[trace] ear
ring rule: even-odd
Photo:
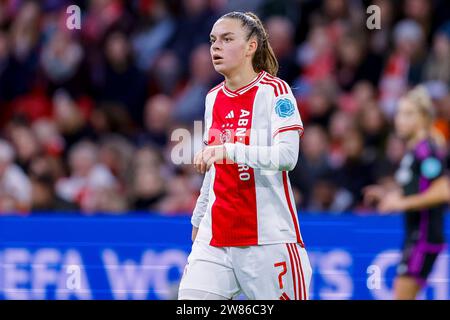
[[[248,40],[247,47],[247,56],[253,56],[255,53],[258,47],[258,43],[256,37],[252,37]]]

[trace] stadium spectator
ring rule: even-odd
[[[420,25],[413,20],[401,20],[395,27],[393,33],[395,47],[394,51],[389,57],[382,74],[380,81],[381,106],[388,117],[392,118],[396,109],[396,105],[400,97],[407,89],[409,85],[413,85],[421,75],[421,69],[423,62],[422,52],[421,48],[424,43],[424,32]]]
[[[164,48],[174,34],[176,25],[174,18],[166,1],[160,0],[155,1],[146,1],[146,7],[142,13],[144,22],[139,26],[139,30],[132,40],[133,50],[136,57],[136,63],[139,68],[144,71],[149,71],[153,65],[161,49]]]
[[[179,122],[185,124],[189,124],[196,120],[200,120],[203,118],[204,108],[204,98],[212,86],[215,85],[214,81],[217,77],[210,62],[211,61],[209,45],[203,44],[194,49],[190,58],[190,64],[189,69],[190,77],[188,82],[184,88],[179,94],[176,102],[174,108],[175,113],[174,118]]]
[[[212,23],[218,16],[233,9],[254,11],[264,18],[271,44],[280,63],[280,77],[287,80],[297,100],[305,127],[298,166],[291,174],[297,208],[316,210],[362,209],[358,189],[370,182],[389,184],[404,149],[402,141],[390,134],[399,97],[413,85],[423,82],[433,100],[435,115],[434,132],[450,150],[450,13],[448,1],[409,0],[398,3],[386,0],[362,1],[327,0],[317,1],[275,1],[271,0],[229,1],[216,0],[150,1],[92,0],[79,2],[82,11],[81,30],[66,29],[66,1],[20,1],[0,2],[0,134],[3,164],[0,212],[13,211],[18,212],[79,209],[83,213],[99,211],[153,210],[172,214],[192,210],[192,200],[198,195],[200,176],[187,164],[175,166],[171,158],[173,149],[183,144],[188,149],[197,149],[197,141],[171,142],[173,130],[182,128],[194,133],[194,120],[202,120],[205,92],[219,82],[212,69],[208,43]],[[381,30],[364,28],[368,3],[381,7]],[[21,192],[4,191],[20,187]]]
[[[450,21],[448,23],[440,28],[434,37],[431,49],[424,67],[424,80],[428,81],[432,80],[436,81],[440,81],[444,83],[444,85],[450,86]]]
[[[157,150],[149,146],[145,146],[138,149],[133,160],[131,185],[130,189],[130,193],[132,201],[132,208],[137,211],[152,210],[156,210],[159,204],[166,194],[167,190],[166,182],[164,180],[162,169],[162,157]]]
[[[364,187],[374,183],[373,171],[376,159],[371,155],[366,153],[364,147],[363,137],[360,131],[356,129],[347,132],[342,144],[342,148],[344,157],[344,163],[336,171],[336,175],[335,175],[340,187],[350,192],[352,196],[352,207],[356,208],[363,198],[362,192],[361,191]]]
[[[174,112],[173,102],[171,98],[168,96],[160,94],[154,96],[147,101],[144,111],[144,129],[136,136],[136,142],[138,146],[143,146],[148,144],[155,145],[163,149],[168,144],[170,127],[173,120],[172,116]]]
[[[141,124],[143,106],[145,101],[147,86],[147,76],[143,72],[139,70],[135,64],[129,41],[125,33],[118,31],[114,31],[107,36],[104,49],[105,63],[103,67],[102,80],[98,85],[99,97],[99,101],[112,102],[121,106],[126,109],[131,117],[137,124]]]
[[[0,212],[11,212],[28,213],[31,207],[31,187],[30,180],[19,166],[14,163],[15,153],[13,147],[6,140],[0,140]]]
[[[280,16],[275,16],[268,19],[266,23],[268,36],[273,50],[278,59],[279,65],[279,73],[280,78],[284,79],[289,83],[293,83],[296,79],[300,70],[295,57],[294,27],[291,21],[287,18]]]
[[[104,165],[99,163],[98,154],[98,146],[89,142],[82,141],[74,145],[69,152],[70,176],[60,179],[56,184],[56,191],[59,196],[67,201],[78,204],[83,211],[88,212],[96,211],[96,209],[104,209],[104,202],[103,198],[108,194],[112,194],[114,190],[118,188],[116,179],[109,169]]]
[[[291,179],[292,185],[300,191],[302,196],[302,203],[297,203],[297,207],[301,207],[304,208],[308,206],[313,193],[310,187],[315,185],[318,179],[318,178],[331,171],[328,153],[328,136],[324,129],[320,126],[314,125],[310,125],[307,132],[304,135],[302,143],[302,153],[299,157],[299,160],[297,166],[291,174],[292,180]]]

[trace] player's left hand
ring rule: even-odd
[[[402,195],[396,192],[392,192],[387,194],[383,197],[378,205],[377,210],[382,214],[389,214],[395,212],[399,212],[404,211],[404,199]]]
[[[203,174],[210,169],[213,163],[225,163],[226,158],[231,162],[227,157],[226,150],[224,145],[220,145],[216,146],[209,146],[205,148],[201,151],[197,153],[197,154],[194,158],[194,165],[197,171]]]

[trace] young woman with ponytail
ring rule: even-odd
[[[210,90],[205,100],[205,148],[194,157],[194,165],[205,177],[191,221],[193,225],[192,235],[193,245],[179,288],[179,299],[232,299],[242,293],[249,299],[308,299],[312,271],[300,231],[294,199],[287,173],[296,166],[303,127],[296,101],[288,84],[277,77],[278,63],[272,49],[265,29],[259,18],[254,13],[232,12],[221,17],[214,25],[210,34],[212,62],[216,71],[224,76],[224,81]]]

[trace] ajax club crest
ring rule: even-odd
[[[233,132],[229,129],[224,129],[220,134],[220,140],[222,143],[226,143],[231,141],[232,133]]]

